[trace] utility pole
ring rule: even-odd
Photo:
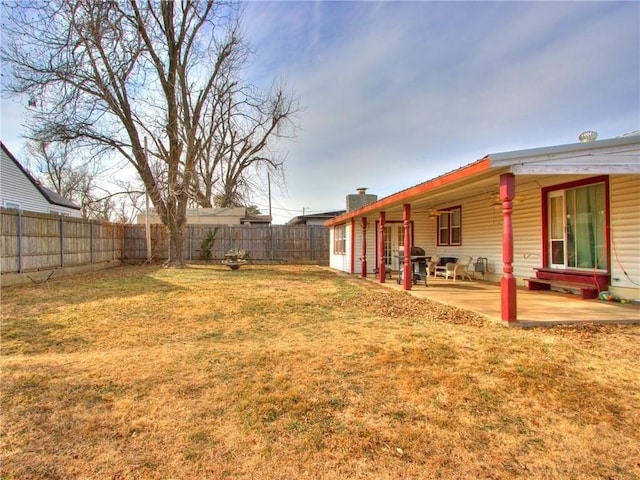
[[[271,187],[270,174],[271,173],[267,172],[268,182],[268,198],[269,214],[270,218],[272,215],[272,211],[271,192]]]
[[[273,242],[273,221],[272,214],[271,191],[271,187],[270,174],[271,173],[267,172],[268,182],[268,201],[270,222],[269,224],[270,246],[270,259],[272,262],[274,257]]]

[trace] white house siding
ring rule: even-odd
[[[495,272],[501,273],[501,261],[502,257],[501,248],[502,219],[500,209],[492,203],[491,199],[486,194],[476,198],[467,200],[461,204],[462,214],[462,245],[458,247],[448,247],[441,252],[441,256],[453,256],[459,258],[463,256],[471,256],[474,263],[478,257],[487,258],[488,271],[483,277],[490,280]],[[479,274],[475,274],[479,278],[484,278]]]
[[[436,253],[434,248],[435,244],[435,231],[434,227],[430,227],[430,223],[433,224],[434,220],[428,218],[428,212],[418,211],[410,215],[413,222],[414,230],[414,245],[423,248],[428,256]]]
[[[611,196],[610,200],[611,270],[611,289],[614,294],[624,298],[631,298],[636,299],[640,298],[640,179],[639,175],[611,175],[610,180],[610,186]]]
[[[351,234],[355,235],[353,244],[354,246],[353,256],[354,260],[354,273],[359,274],[361,273],[361,264],[360,259],[362,255],[362,236],[361,219],[357,218],[354,226],[355,228],[353,232],[349,229]],[[350,247],[351,241],[351,236],[347,236],[347,242],[348,244],[347,249],[351,248]],[[368,265],[368,271],[372,271],[373,266]],[[367,255],[368,262],[373,262],[370,259],[369,255]],[[367,231],[370,227],[368,223]],[[346,267],[350,269],[350,265]]]
[[[522,286],[526,285],[525,279],[535,276],[534,268],[540,268],[543,263],[542,257],[541,202],[540,179],[529,176],[516,177],[516,193],[513,206],[514,254],[513,264],[514,274],[517,280],[517,284]],[[497,245],[502,246],[501,231]],[[502,276],[502,264],[497,274]],[[500,262],[502,262],[502,253],[500,253]],[[500,217],[503,212],[499,211]]]
[[[366,234],[367,250],[366,258],[367,262],[367,273],[371,275],[376,267],[376,222],[377,218],[367,218],[367,232]],[[355,260],[354,267],[354,273],[358,274],[362,274],[362,265],[360,260],[362,256],[362,221],[359,217],[355,222],[354,255]]]
[[[12,207],[14,203],[19,205],[21,210],[43,213],[50,213],[68,215],[74,217],[81,217],[80,210],[60,205],[50,203],[48,199],[38,190],[32,182],[5,152],[4,149],[0,148],[0,205],[4,207]]]
[[[6,154],[4,150],[0,149],[1,162],[0,167],[0,203],[4,206],[9,202],[19,204],[22,210],[45,213],[49,213],[50,207],[62,210],[65,207],[52,206],[42,194]]]
[[[330,228],[330,255],[329,264],[331,268],[341,271],[350,272],[351,244],[350,237],[351,239],[351,224],[349,221],[346,225],[346,254],[334,254],[334,244],[335,232],[334,228]]]

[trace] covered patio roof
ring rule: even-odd
[[[495,191],[497,187],[496,177],[503,173],[511,173],[516,175],[537,174],[552,174],[556,175],[581,173],[590,174],[640,173],[640,165],[637,161],[640,133],[611,139],[491,154],[457,169],[395,193],[358,209],[333,218],[325,222],[326,226],[339,225],[352,219],[378,213],[402,208],[403,204],[411,203],[414,213],[422,208],[428,208],[442,200],[463,197],[472,193],[475,195]],[[630,147],[626,152],[624,146]]]

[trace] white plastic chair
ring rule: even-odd
[[[472,256],[465,256],[458,259],[456,263],[447,263],[445,267],[445,279],[448,279],[450,275],[455,283],[457,276],[463,279],[466,277],[470,280],[472,280],[471,274],[469,273],[468,268],[472,261]]]
[[[436,255],[432,255],[430,259],[427,263],[427,275],[431,275],[435,277],[436,275],[436,267],[440,261],[441,257],[439,255],[435,254]]]

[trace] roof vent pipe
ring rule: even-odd
[[[583,131],[578,137],[579,141],[583,143],[590,142],[596,140],[598,136],[598,133],[594,131]]]

